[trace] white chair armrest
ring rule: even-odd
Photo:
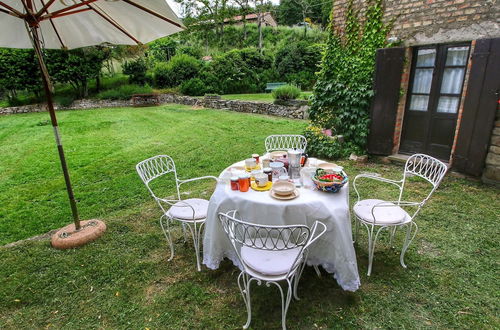
[[[374,205],[371,210],[372,215],[373,219],[373,225],[375,225],[377,221],[377,220],[374,213],[376,208],[385,207],[394,207],[409,206],[413,206],[418,207],[422,205],[422,203],[415,202],[401,201],[383,201]]]
[[[183,180],[178,179],[177,181],[179,185],[179,186],[185,183],[196,181],[198,180],[211,179],[216,180],[214,181],[218,182],[218,178],[214,176],[202,176],[204,177],[200,177]]]
[[[163,202],[167,204],[171,207],[175,204],[176,204],[175,207],[188,207],[191,209],[192,217],[192,218],[194,221],[195,211],[193,207],[193,206],[181,200],[168,200],[160,198],[155,198],[159,201]]]
[[[369,179],[377,181],[391,184],[396,186],[400,189],[401,189],[401,185],[403,181],[404,180],[393,180],[385,178],[375,173],[363,173],[356,176],[353,181],[353,187],[357,195],[358,201],[362,198],[360,198],[360,194],[356,185],[357,180],[362,179]]]
[[[313,226],[311,231],[311,235],[309,239],[304,248],[305,250],[321,236],[325,233],[327,229],[326,225],[321,222],[317,221],[316,221]],[[318,225],[319,225],[323,228],[319,229],[319,231],[317,234],[318,229]]]

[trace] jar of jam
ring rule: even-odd
[[[272,182],[272,169],[269,167],[267,167],[263,169],[264,174],[268,175],[268,181]]]
[[[233,191],[239,190],[239,184],[238,182],[239,180],[237,176],[235,176],[230,178],[231,186],[231,190],[235,190]]]
[[[246,174],[242,174],[241,176],[240,174],[238,181],[239,191],[243,192],[247,192],[249,190],[250,184],[250,176]]]

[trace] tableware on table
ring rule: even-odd
[[[256,163],[259,163],[259,154],[252,154],[252,159],[253,157],[256,161]]]
[[[280,175],[278,179],[278,181],[286,181],[290,182],[290,178],[289,175],[283,174],[284,175]]]
[[[308,159],[308,155],[306,153],[302,153],[301,157],[300,158],[300,166],[302,167],[306,166],[307,161]]]
[[[263,168],[268,168],[271,161],[271,159],[267,158],[263,158],[262,160],[262,164]]]
[[[234,176],[230,178],[231,190],[239,190],[239,185],[238,180],[240,179],[236,176]]]
[[[318,159],[313,157],[309,157],[307,161],[306,166],[311,167],[317,167],[318,163]]]
[[[289,177],[293,180],[299,179],[300,178],[300,174],[301,166],[300,162],[302,154],[299,150],[290,149],[287,153],[289,162],[288,171]]]
[[[253,158],[249,158],[245,160],[245,166],[246,170],[250,170],[255,169],[255,168],[257,165],[257,163],[255,159]]]
[[[250,175],[251,179],[251,180],[255,180],[256,175],[260,174],[261,172],[262,174],[262,171],[257,169],[258,170],[252,170]]]
[[[315,185],[312,179],[316,172],[317,167],[305,167],[301,170],[300,175],[300,181],[302,186],[307,189],[311,189],[315,187]]]
[[[271,188],[270,192],[270,196],[276,199],[281,200],[291,200],[297,198],[300,194],[298,189],[296,189],[290,194],[285,196],[279,195],[277,195]]]
[[[336,174],[331,170],[326,170],[321,168],[317,168],[315,175],[311,178],[317,189],[326,192],[336,193],[348,182],[348,178],[347,174],[342,170],[340,174]]]
[[[239,188],[239,191],[243,192],[247,192],[249,190],[250,184],[250,176],[247,174],[243,174],[239,176],[238,184]]]
[[[272,159],[270,160],[274,161],[278,158],[282,158],[285,154],[286,156],[286,151],[282,150],[284,151],[274,151],[269,153],[268,156]]]
[[[294,184],[288,181],[282,180],[281,180],[274,182],[272,190],[276,195],[281,196],[287,196],[293,193],[296,189]]]
[[[252,182],[251,187],[253,190],[258,191],[267,191],[271,190],[273,185],[271,181],[270,183],[269,180],[266,185],[261,187],[259,186],[254,182]]]
[[[280,162],[284,164],[285,169],[289,170],[289,159],[287,157],[287,153],[284,153],[282,157],[278,158],[275,159],[275,162]]]
[[[268,175],[268,180],[271,181],[272,181],[272,169],[270,167],[266,167],[263,169],[263,173],[267,175]]]
[[[287,170],[285,168],[283,163],[281,162],[271,162],[270,165],[270,167],[272,171],[272,178],[273,180],[277,180],[278,179],[280,175],[287,174],[288,174]]]
[[[320,163],[317,167],[325,170],[329,170],[337,174],[339,174],[342,172],[343,168],[343,167],[333,163],[323,162],[324,163]]]
[[[259,187],[261,187],[266,186],[269,181],[268,179],[268,175],[264,173],[260,173],[255,176],[255,181]]]

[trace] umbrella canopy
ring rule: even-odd
[[[165,0],[0,0],[0,47],[11,48],[34,48],[41,72],[43,84],[47,99],[47,105],[54,131],[56,143],[67,190],[74,221],[74,230],[78,232],[81,228],[76,202],[71,184],[53,103],[50,80],[46,67],[43,54],[42,48],[63,49],[69,49],[95,45],[104,43],[128,45],[145,43],[181,31],[184,27]],[[68,237],[68,232],[62,232],[60,237]],[[93,233],[86,237],[95,238]]]

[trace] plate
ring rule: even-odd
[[[279,200],[290,200],[295,198],[299,196],[300,194],[298,189],[294,189],[296,190],[290,195],[286,196],[281,196],[277,195],[272,191],[274,190],[270,190],[270,193],[271,197],[272,197]]]
[[[260,170],[261,168],[259,164],[258,164],[254,167],[248,167],[244,166],[244,168],[246,171],[247,172],[251,172],[253,170]]]
[[[253,190],[260,191],[267,191],[271,189],[272,187],[272,182],[268,182],[265,187],[260,187],[254,182],[251,183],[251,187]]]
[[[274,151],[269,153],[269,157],[274,160],[274,159],[278,158],[282,158],[284,156],[282,155],[287,155],[287,151]]]
[[[342,169],[343,171],[343,167],[340,166],[336,164],[332,163],[325,162],[318,165],[317,167],[326,170],[332,170],[337,169],[341,171]]]

